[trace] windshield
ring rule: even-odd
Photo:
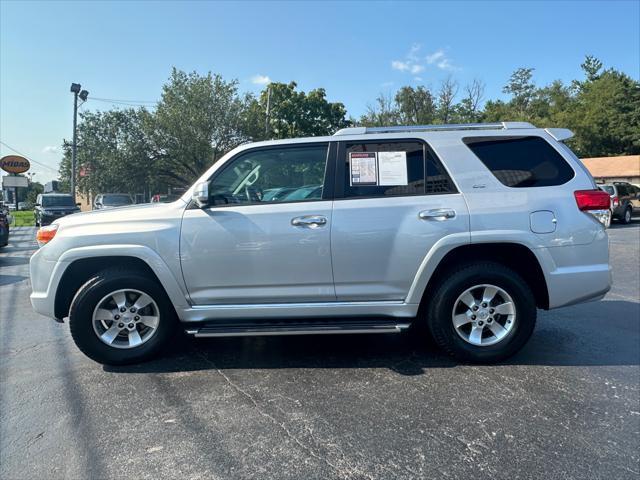
[[[72,196],[42,196],[42,207],[70,207],[75,206]]]
[[[130,196],[125,194],[119,195],[109,194],[111,195],[104,195],[102,201],[103,205],[116,206],[120,206],[133,204]]]
[[[600,188],[605,191],[610,195],[614,195],[615,193],[613,186],[601,186]]]

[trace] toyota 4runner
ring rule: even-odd
[[[31,257],[32,304],[37,312],[61,321],[68,317],[74,343],[90,358],[109,365],[143,361],[161,352],[179,328],[196,337],[311,334],[392,333],[423,325],[443,350],[463,361],[494,362],[518,352],[533,332],[537,309],[550,309],[602,298],[611,286],[607,235],[602,224],[608,221],[610,200],[563,141],[573,136],[567,129],[538,129],[529,123],[484,124],[341,129],[334,136],[263,142],[239,146],[213,165],[182,198],[174,202],[82,213],[59,219],[36,233],[41,248]]]

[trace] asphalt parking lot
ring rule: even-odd
[[[73,344],[67,327],[33,313],[29,301],[28,259],[35,246],[33,227],[14,228],[8,246],[0,251],[0,479],[69,478],[178,478],[182,479],[289,478],[293,479],[522,478],[639,478],[640,469],[640,219],[631,225],[610,228],[611,258],[614,269],[614,287],[604,301],[540,313],[536,332],[524,350],[504,364],[492,366],[458,365],[412,335],[379,335],[180,340],[165,358],[134,367],[106,368],[84,357]]]

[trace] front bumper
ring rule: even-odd
[[[33,309],[38,313],[48,317],[55,318],[55,299],[56,287],[66,266],[65,263],[47,260],[43,255],[42,250],[38,250],[31,257],[29,266],[32,289],[30,299]]]

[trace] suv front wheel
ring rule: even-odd
[[[118,268],[111,268],[100,272],[81,287],[75,296],[70,307],[69,320],[71,333],[75,343],[81,351],[94,360],[102,364],[121,365],[149,360],[160,352],[166,345],[175,330],[176,322],[174,310],[161,286],[154,280],[149,278],[143,273],[134,270]]]
[[[430,302],[427,311],[427,324],[434,339],[441,348],[459,360],[486,363],[500,361],[514,354],[527,342],[533,331],[536,319],[536,306],[533,294],[527,283],[516,272],[501,264],[490,262],[483,262],[465,266],[448,274],[437,288]]]

